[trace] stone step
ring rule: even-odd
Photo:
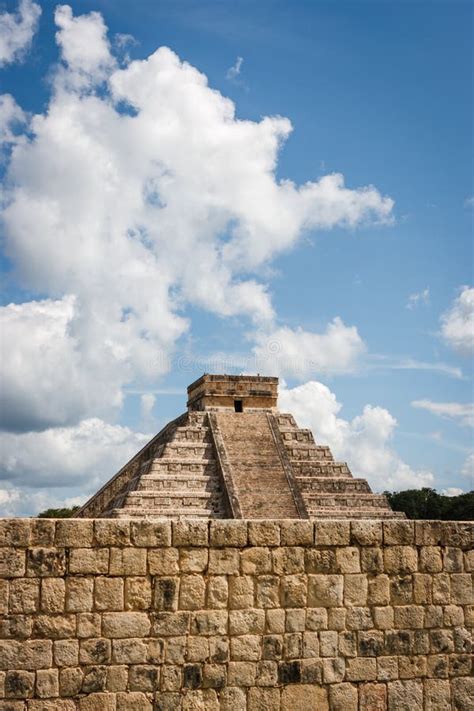
[[[322,460],[333,461],[333,456],[329,447],[317,445],[310,445],[307,443],[291,442],[286,444],[286,448],[289,458],[295,461],[307,461]]]
[[[289,445],[300,442],[308,444],[314,444],[314,438],[312,433],[310,429],[297,428],[279,427],[280,432],[284,441],[285,445]]]
[[[344,507],[381,509],[385,509],[389,508],[386,496],[382,494],[362,493],[305,493],[305,500],[309,508],[321,507],[323,508],[332,506],[339,509]]]
[[[162,449],[155,454],[155,458],[178,458],[182,460],[185,459],[209,459],[214,457],[214,449],[212,444],[195,442],[179,441],[172,441],[165,444]]]
[[[203,520],[211,518],[224,518],[223,512],[217,511],[204,511],[201,509],[192,509],[191,507],[185,510],[178,509],[168,512],[162,511],[158,511],[154,508],[147,509],[139,507],[140,508],[129,508],[125,509],[121,508],[112,509],[109,517],[122,519],[133,518],[151,520],[169,520],[198,519]]]
[[[212,444],[211,434],[209,428],[196,426],[195,427],[189,426],[177,428],[174,434],[173,441],[176,442],[192,442]]]
[[[311,519],[342,519],[347,520],[348,518],[355,519],[405,519],[405,515],[400,512],[395,512],[389,509],[388,510],[384,509],[365,509],[361,508],[352,510],[349,517],[347,509],[339,509],[332,507],[314,509],[308,509],[308,514]]]
[[[149,463],[148,466],[143,468],[143,476],[145,473],[180,474],[190,474],[194,473],[198,475],[211,474],[216,472],[217,462],[213,459],[189,459],[185,460],[174,458],[164,458],[156,459]]]
[[[302,492],[341,493],[347,492],[352,493],[352,492],[371,493],[370,487],[365,479],[360,478],[336,477],[296,476],[296,480]]]
[[[344,478],[352,478],[351,472],[347,464],[343,462],[339,462],[320,460],[309,461],[293,460],[290,459],[291,465],[297,479],[300,477],[310,477],[321,478],[326,477],[333,478],[337,477]]]
[[[140,478],[136,491],[168,491],[172,490],[205,492],[206,491],[215,491],[219,490],[219,483],[217,478],[206,476],[200,476],[193,473],[188,475],[184,474],[168,476],[158,475],[145,475]]]

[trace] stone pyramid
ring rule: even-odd
[[[299,428],[291,414],[280,413],[277,408],[278,378],[205,374],[188,387],[187,412],[168,424],[76,513],[80,517],[171,519],[243,518],[247,519],[318,518],[399,518],[405,515],[392,511],[385,496],[373,493],[365,479],[353,477],[347,463],[335,461],[329,447],[316,444],[310,430]]]

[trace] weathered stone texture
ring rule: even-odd
[[[35,521],[0,522],[0,540],[5,543],[0,588],[0,711],[40,711],[194,709],[321,709],[349,711],[469,711],[472,707],[471,629],[473,621],[471,534],[465,524],[394,521],[184,521],[180,522],[92,521],[50,522],[40,529]]]

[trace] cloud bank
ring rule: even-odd
[[[459,296],[455,299],[453,304],[450,309],[441,316],[441,335],[446,344],[459,354],[467,356],[474,354],[474,288],[463,286],[460,290]]]
[[[13,62],[21,60],[31,44],[33,36],[36,33],[41,13],[41,7],[36,3],[31,0],[20,0],[17,12],[13,13],[4,12],[0,14],[0,67]]]

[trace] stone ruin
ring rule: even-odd
[[[385,495],[373,493],[366,479],[353,476],[347,463],[335,461],[329,447],[315,442],[311,430],[298,427],[292,414],[282,413],[277,409],[278,378],[270,377],[205,374],[188,387],[187,412],[169,423],[76,513],[76,517],[91,518],[187,519],[383,519],[404,518],[404,514],[392,511]]]

